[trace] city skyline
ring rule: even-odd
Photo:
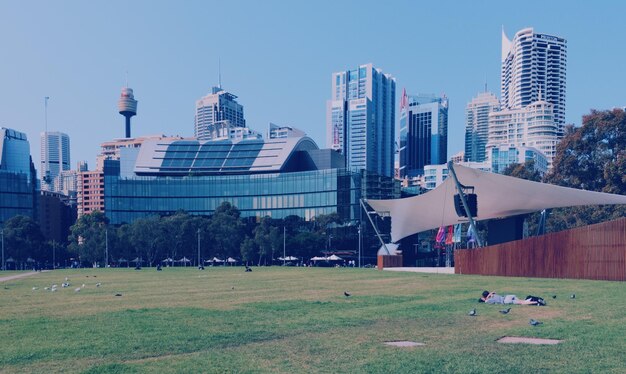
[[[239,96],[238,102],[246,108],[247,126],[264,134],[269,121],[303,129],[322,148],[326,140],[325,106],[330,88],[329,75],[342,68],[370,63],[396,78],[398,91],[444,93],[450,100],[449,119],[448,156],[464,149],[465,107],[483,88],[486,80],[490,91],[499,92],[501,28],[510,36],[523,28],[532,27],[539,33],[560,36],[568,40],[567,102],[566,123],[580,124],[582,116],[592,108],[605,109],[625,105],[621,90],[626,84],[626,77],[620,70],[621,51],[614,47],[622,44],[619,17],[626,5],[607,3],[594,4],[563,2],[543,4],[541,13],[534,14],[536,7],[515,8],[494,2],[448,6],[427,3],[395,2],[386,8],[350,3],[317,2],[313,4],[249,3],[243,4],[143,2],[124,4],[125,13],[118,14],[118,7],[68,2],[57,4],[37,2],[35,7],[10,3],[0,4],[0,30],[7,57],[0,62],[0,79],[4,89],[0,94],[0,125],[27,133],[33,160],[40,160],[39,134],[44,130],[44,97],[48,96],[48,131],[66,132],[72,140],[72,159],[93,165],[101,143],[124,137],[124,120],[117,112],[116,104],[128,70],[128,83],[141,101],[141,111],[133,120],[133,136],[161,134],[193,136],[194,103],[218,84],[220,71],[223,87]],[[362,20],[389,20],[389,27],[372,30],[360,27]],[[342,34],[360,33],[346,46],[337,36]],[[418,9],[423,16],[419,23],[409,22],[415,14],[401,9]],[[203,36],[208,32],[223,40],[219,45]],[[600,58],[608,48],[612,48],[610,61]],[[206,14],[225,14],[207,23]],[[328,24],[342,25],[332,28],[319,27],[323,19]],[[236,18],[238,27],[228,27]],[[436,37],[418,36],[429,32]],[[400,94],[396,96],[396,112]]]

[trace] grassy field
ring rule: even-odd
[[[614,282],[534,279],[385,272],[369,269],[299,268],[255,268],[249,274],[238,268],[228,268],[143,270],[111,269],[58,270],[0,284],[0,373],[57,372],[113,373],[120,372],[297,373],[320,372],[353,373],[544,373],[624,373],[626,366],[626,288],[624,283]],[[475,301],[483,289],[525,296],[529,294],[547,297],[547,307],[514,306],[510,314],[501,316],[498,306],[479,304]],[[563,339],[563,343],[552,346],[496,343],[501,336],[518,336]],[[422,347],[404,348],[384,346],[383,341],[408,340],[426,343]],[[67,275],[72,286],[53,293],[42,289],[54,283],[60,286]],[[545,323],[535,327],[527,324],[531,317]],[[478,317],[467,316],[471,308],[477,308]],[[353,295],[347,299],[342,293],[348,289]],[[85,287],[79,293],[73,290],[84,283]]]

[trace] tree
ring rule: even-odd
[[[70,241],[69,250],[79,256],[81,261],[85,261],[94,264],[104,259],[105,255],[105,248],[106,244],[105,235],[106,227],[109,221],[107,217],[101,211],[95,211],[91,213],[81,216],[77,221],[70,229],[70,235],[67,239]]]
[[[240,247],[245,235],[244,232],[244,225],[240,219],[240,212],[236,207],[227,202],[223,202],[220,206],[218,206],[210,220],[208,227],[210,235],[212,238],[212,245],[215,253],[224,257],[235,256],[240,252]]]
[[[546,178],[547,182],[563,186],[594,191],[621,194],[626,194],[626,114],[621,108],[610,111],[599,111],[593,110],[590,114],[583,117],[583,124],[579,129],[568,128],[567,134],[558,145],[551,172]],[[596,207],[574,207],[554,210],[551,217],[548,221],[550,232],[622,217],[626,215],[626,206],[609,205]]]
[[[255,241],[251,238],[246,236],[242,242],[240,248],[240,252],[242,260],[248,265],[248,263],[253,261],[255,256],[258,252]]]
[[[529,160],[522,164],[518,163],[512,164],[505,168],[502,174],[505,175],[527,180],[538,182],[540,182],[542,178],[541,174],[535,169],[534,164],[534,160]]]
[[[160,217],[156,216],[149,217],[137,219],[132,225],[132,237],[137,251],[136,256],[146,260],[151,267],[155,262],[167,254],[167,234],[164,232]]]
[[[45,250],[47,247],[44,242],[44,238],[39,226],[32,218],[22,215],[17,215],[5,221],[3,230],[6,250],[6,257],[13,257],[16,261],[21,262],[26,261],[29,256],[38,261],[45,261],[52,257]]]
[[[254,230],[254,239],[255,243],[259,249],[259,258],[258,265],[260,266],[264,258],[265,260],[265,265],[267,262],[267,255],[270,254],[270,260],[274,259],[273,258],[273,251],[271,239],[270,235],[271,229],[271,218],[267,217],[263,217],[259,223]]]

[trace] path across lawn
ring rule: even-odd
[[[12,280],[20,278],[34,275],[39,273],[41,272],[30,272],[26,273],[23,273],[15,275],[3,277],[0,277],[0,282],[3,282]],[[47,272],[47,270],[42,271],[45,272]]]

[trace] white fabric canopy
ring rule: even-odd
[[[618,204],[626,204],[626,196],[581,190],[525,180],[493,173],[486,172],[454,164],[454,169],[460,183],[465,186],[473,186],[477,197],[478,206],[476,220],[483,220],[529,213],[551,208],[587,205]],[[468,222],[466,218],[457,216],[454,205],[454,196],[457,192],[454,181],[451,175],[440,186],[425,194],[403,199],[381,200],[367,200],[368,204],[379,214],[389,214],[391,218],[391,234],[392,242],[396,242],[405,237],[423,231],[462,222]]]
[[[336,261],[342,260],[342,258],[334,254],[327,258],[329,259],[327,260]]]

